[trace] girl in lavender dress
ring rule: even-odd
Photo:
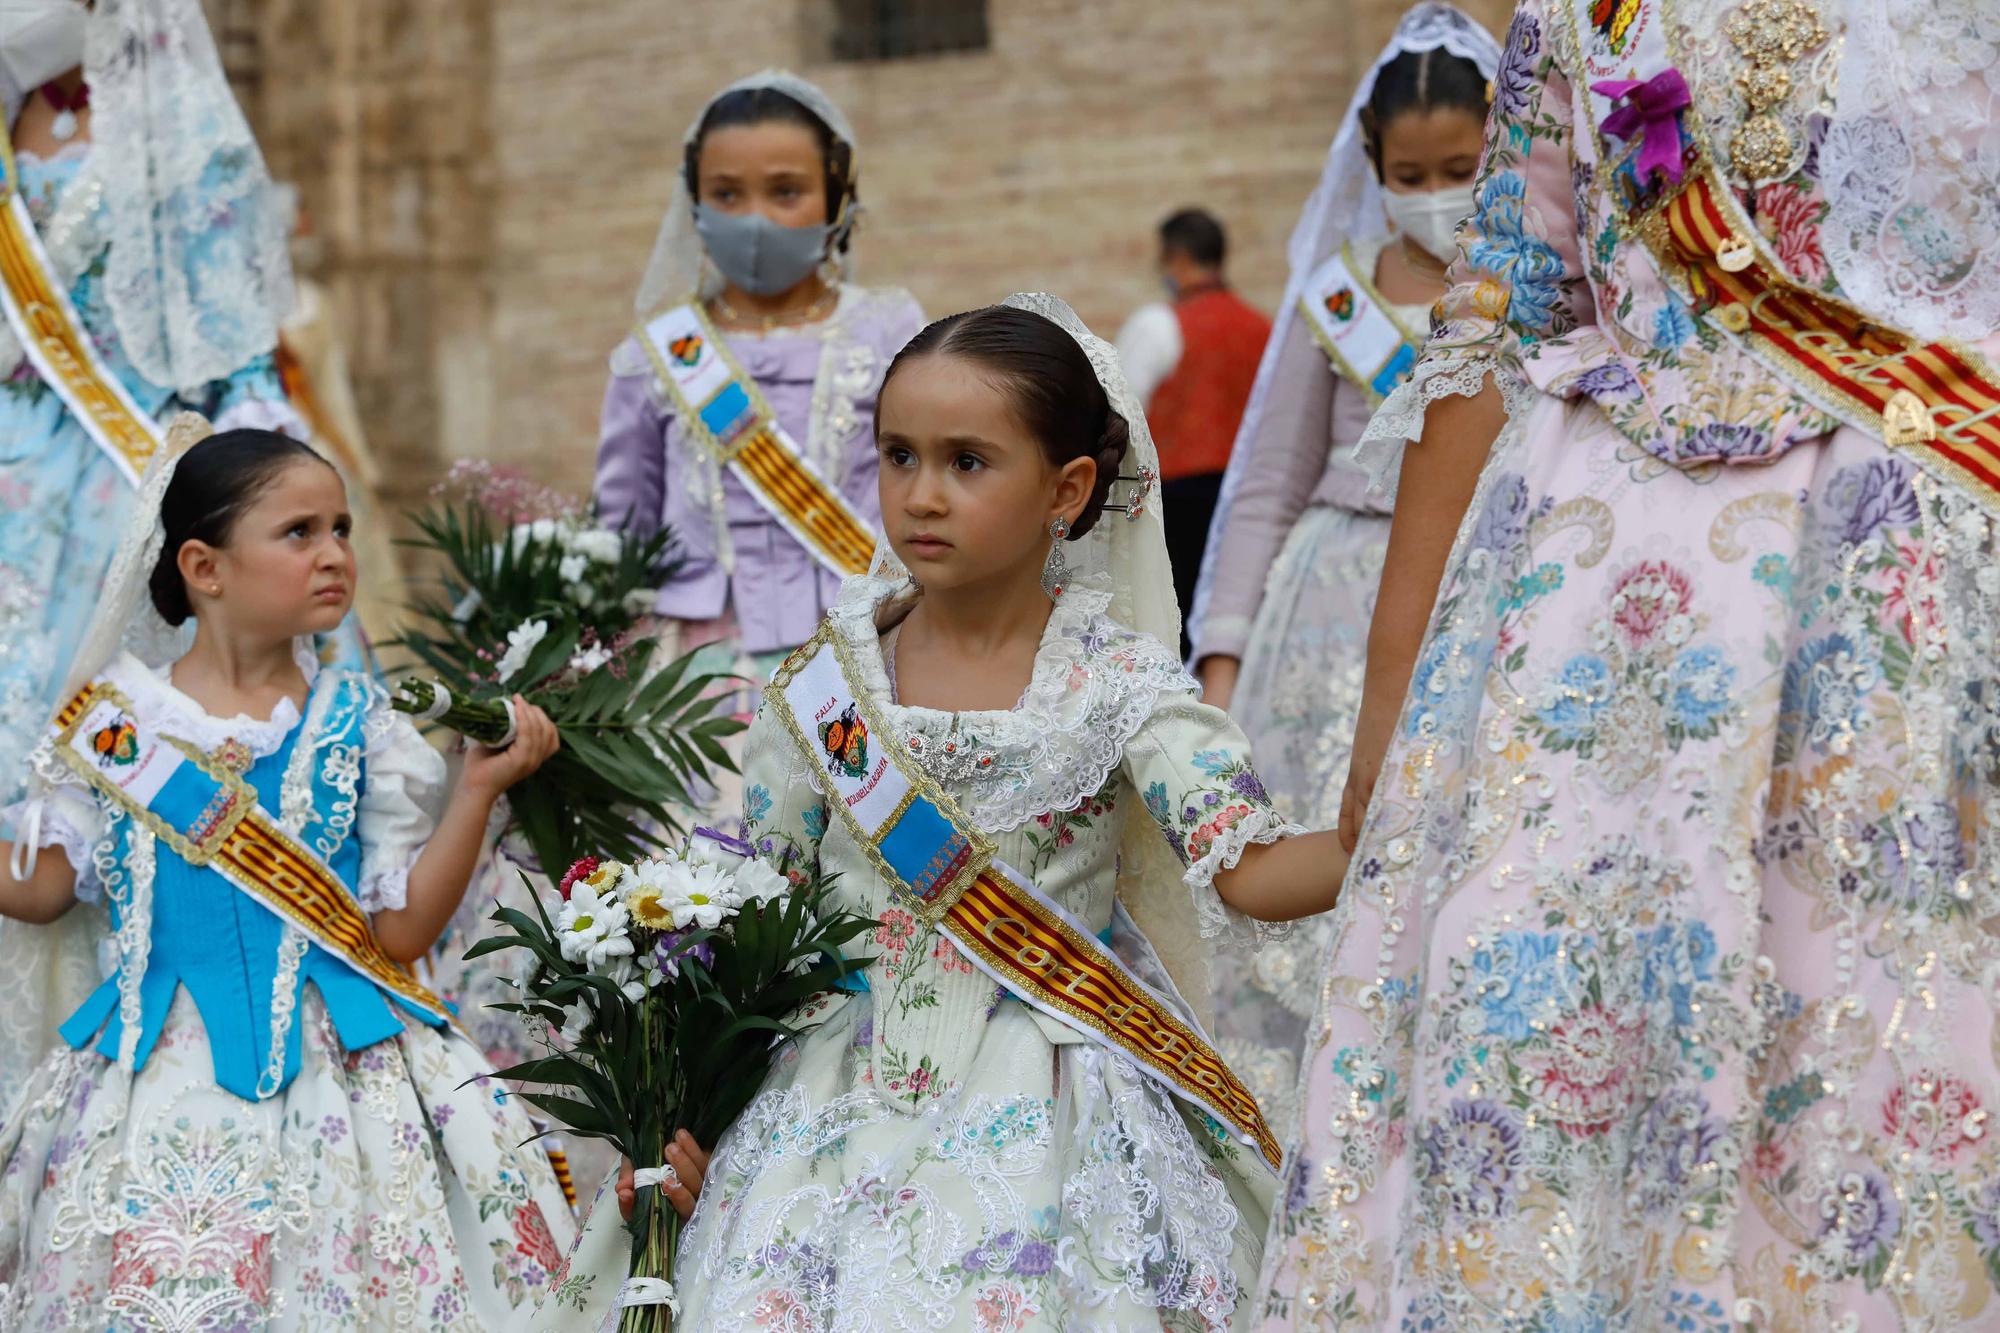
[[[1427,331],[1429,306],[1445,292],[1445,264],[1457,253],[1452,229],[1470,207],[1498,43],[1465,14],[1447,4],[1425,3],[1411,10],[1358,89],[1290,243],[1294,270],[1224,482],[1189,630],[1205,700],[1229,711],[1252,739],[1272,801],[1289,818],[1314,829],[1334,826],[1361,689],[1366,635],[1389,528],[1389,505],[1373,495],[1352,451],[1382,394],[1374,381],[1405,374]],[[1288,1119],[1305,1023],[1313,1008],[1328,919],[1321,917],[1255,952],[1222,952],[1214,962],[1218,1046],[1279,1124]],[[1390,361],[1365,367],[1351,326],[1334,323],[1326,307],[1344,292],[1373,304]]]
[[[672,529],[681,563],[656,603],[671,648],[711,647],[709,666],[759,683],[813,631],[837,594],[841,573],[772,510],[772,491],[721,460],[699,400],[681,395],[672,380],[676,343],[652,346],[647,324],[684,303],[697,313],[774,416],[787,447],[872,530],[878,523],[872,429],[876,398],[888,362],[924,321],[917,303],[901,289],[868,289],[845,281],[857,206],[857,149],[846,117],[815,85],[788,73],[768,71],[732,84],[711,100],[686,133],[670,206],[635,305],[642,325],[612,355],[594,494],[605,518],[643,530]],[[713,805],[733,822],[739,802],[734,790],[722,790]]]

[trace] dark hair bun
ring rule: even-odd
[[[211,435],[190,448],[179,460],[160,504],[164,542],[147,582],[153,607],[169,625],[180,626],[194,614],[188,590],[177,563],[185,543],[198,540],[215,547],[226,546],[237,519],[289,464],[305,458],[330,466],[306,445],[276,431],[241,429]]]
[[[1096,479],[1089,499],[1070,529],[1071,540],[1084,536],[1096,525],[1108,500],[1110,488],[1117,480],[1130,446],[1130,427],[1125,417],[1114,409],[1107,407],[1104,427],[1100,435],[1094,458],[1096,466]]]

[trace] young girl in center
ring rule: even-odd
[[[1223,1329],[1255,1276],[1274,1178],[1253,1126],[1220,1123],[1227,1072],[1194,1075],[1206,1048],[1190,1013],[1184,1043],[1159,1037],[1121,1048],[1088,1015],[1130,1018],[1117,1004],[1096,1004],[1111,973],[1145,983],[1153,997],[1204,996],[1204,936],[1248,937],[1257,927],[1330,908],[1346,865],[1332,834],[1300,835],[1270,807],[1240,731],[1199,697],[1177,658],[1177,611],[1159,518],[1147,489],[1157,457],[1112,352],[1053,297],[1026,296],[929,325],[889,369],[876,428],[886,552],[870,574],[847,581],[819,634],[774,676],[747,744],[745,821],[761,854],[832,875],[843,906],[880,920],[857,948],[873,961],[778,1058],[765,1090],[715,1148],[677,1265],[681,1327],[703,1329]],[[910,846],[870,830],[878,783],[906,783],[947,809],[957,830],[990,841],[1001,888],[1015,903],[984,938],[909,888]],[[1017,932],[1058,916],[1072,932],[1057,969]],[[844,702],[811,707],[811,681],[837,679]],[[1088,957],[1115,959],[1096,981],[1079,977]]]
[[[184,416],[148,481],[63,694],[66,702],[32,756],[34,799],[9,813],[21,841],[0,845],[0,915],[49,923],[87,899],[107,902],[112,932],[100,949],[109,977],[61,1026],[62,1041],[23,1085],[0,1091],[0,1327],[45,1329],[302,1328],[493,1329],[544,1283],[574,1231],[563,1196],[529,1126],[444,1006],[409,974],[464,894],[495,800],[555,752],[556,730],[541,711],[518,700],[518,735],[502,750],[472,749],[447,800],[444,763],[367,675],[318,664],[311,638],[341,623],[356,587],[346,496],[336,471],[303,444],[261,429],[215,434],[172,456],[201,425]]]

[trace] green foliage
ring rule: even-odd
[[[584,560],[573,547],[581,525],[573,519],[506,527],[478,504],[445,505],[414,517],[423,539],[412,544],[440,555],[447,570],[435,589],[413,600],[416,626],[398,642],[451,693],[453,704],[437,723],[473,740],[490,743],[506,732],[506,698],[517,693],[548,712],[561,734],[562,748],[545,766],[507,794],[516,826],[543,868],[553,876],[586,854],[634,858],[681,828],[680,817],[714,769],[734,770],[722,742],[743,724],[721,713],[733,677],[693,671],[692,654],[660,664],[655,643],[638,633],[654,587],[671,572],[670,535],[617,535],[617,560]],[[497,670],[511,631],[534,620],[548,627],[518,669],[499,680]],[[398,690],[398,707],[418,713],[429,700],[429,681],[415,680]],[[564,561],[585,566],[581,577],[565,577]],[[579,648],[601,649],[579,666]]]

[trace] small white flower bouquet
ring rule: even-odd
[[[581,502],[483,464],[458,464],[439,492],[441,503],[414,518],[422,547],[436,558],[438,582],[413,603],[410,627],[398,644],[427,671],[398,685],[395,704],[406,712],[482,743],[500,744],[511,735],[510,696],[519,693],[548,712],[561,734],[562,748],[552,761],[508,794],[513,823],[541,868],[552,874],[589,852],[630,858],[652,846],[656,830],[678,830],[675,815],[693,804],[712,771],[733,767],[721,741],[743,725],[725,713],[724,678],[692,671],[692,656],[665,663],[643,623],[674,564],[667,532],[644,536],[605,528]]]
[[[831,909],[826,882],[756,857],[748,844],[702,828],[684,844],[639,861],[583,857],[563,875],[554,917],[537,901],[535,916],[503,906],[491,918],[509,932],[481,940],[467,957],[523,948],[535,957],[519,1003],[496,1006],[523,1015],[548,1054],[498,1073],[544,1089],[521,1095],[572,1134],[608,1139],[641,1168],[663,1163],[665,1145],[679,1128],[710,1146],[741,1113],[761,1086],[777,1046],[796,1035],[816,1012],[811,1001],[872,960],[843,958],[842,948],[877,925],[871,918]],[[681,1220],[655,1189],[641,1189],[631,1224],[631,1278],[670,1283]],[[668,1304],[627,1308],[621,1327],[628,1332],[666,1328]],[[556,1300],[562,1283],[588,1281],[589,1275],[558,1274]]]

